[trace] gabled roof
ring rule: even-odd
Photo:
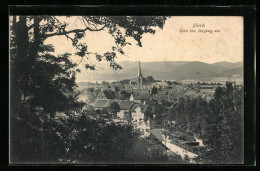
[[[134,104],[131,110],[132,111],[133,111],[137,108],[140,107],[142,112],[145,112],[146,108],[147,110],[148,105],[144,105]]]
[[[99,101],[98,99],[94,105],[95,108],[102,108],[106,107],[106,103],[107,104],[109,100],[105,100],[99,99]]]
[[[150,100],[150,95],[146,94],[130,94],[133,96],[134,100]]]
[[[117,101],[113,100],[108,100],[107,105],[106,103],[106,107],[108,107],[113,103]]]
[[[134,102],[133,101],[125,100],[121,100],[116,102],[119,104],[120,108],[120,109],[125,110],[129,110],[134,106]]]
[[[117,105],[119,105],[121,110],[129,110],[133,107],[134,103],[133,101],[127,100],[108,100],[98,99],[95,104],[94,107],[97,108],[104,108],[108,107],[113,103],[115,102],[119,104]]]
[[[151,84],[153,85],[157,86],[155,85],[164,86],[169,86],[169,84],[167,82],[164,81],[160,82],[155,82]]]
[[[102,91],[96,96],[101,97],[105,96],[107,99],[107,94],[103,91]]]
[[[154,129],[150,129],[152,130],[147,130],[147,132],[152,133],[149,135],[151,136],[151,134],[156,138],[157,139],[160,141],[163,141],[163,138],[161,133],[160,130]]]

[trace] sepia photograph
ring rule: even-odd
[[[93,16],[9,15],[9,63],[10,69],[9,164],[155,164],[244,164],[244,25],[244,16]]]

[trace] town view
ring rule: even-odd
[[[85,164],[90,165],[107,164],[243,164],[243,88],[243,48],[243,18],[233,17],[129,16],[10,16],[10,111],[9,116],[10,122],[9,143],[10,164]],[[196,23],[208,29],[216,29],[219,31],[210,33],[180,32],[180,29],[188,29]],[[227,22],[232,23],[237,32],[233,33],[231,28],[225,26]]]
[[[218,98],[218,94],[224,97],[229,93],[229,99],[235,93],[240,93],[241,96],[242,88],[241,78],[235,78],[240,75],[229,76],[221,81],[207,81],[185,80],[174,81],[170,80],[159,80],[155,79],[151,76],[142,74],[141,62],[139,60],[136,72],[136,78],[119,80],[111,80],[80,82],[77,90],[80,94],[78,99],[86,104],[82,109],[88,116],[95,120],[100,120],[104,121],[106,125],[131,126],[134,132],[147,143],[147,151],[157,150],[158,154],[172,160],[171,162],[202,163],[203,159],[206,155],[205,150],[213,150],[210,141],[220,141],[213,138],[214,130],[217,130],[217,119],[219,114],[213,112],[217,104],[214,104]],[[240,97],[237,102],[232,105],[241,108],[241,97]],[[241,129],[238,124],[232,129]],[[231,63],[222,62],[222,64],[235,65]],[[81,112],[75,112],[80,115]],[[214,109],[209,106],[213,105]],[[220,63],[215,65],[222,65]]]

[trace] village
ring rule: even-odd
[[[209,17],[174,16],[160,15],[151,16],[129,15],[69,15],[64,16],[54,15],[21,15],[14,13],[9,15],[9,80],[9,134],[9,164],[55,164],[104,165],[183,164],[239,164],[244,163],[244,129],[246,112],[244,108],[252,92],[247,93],[244,85],[250,78],[244,77],[245,71],[244,52],[237,49],[243,49],[243,17],[225,17],[221,16]],[[236,28],[236,32],[224,25],[228,22]]]
[[[158,118],[164,120],[160,113],[160,107],[163,107],[168,110],[173,107],[181,101],[185,99],[201,98],[209,102],[213,97],[215,88],[218,86],[225,86],[221,83],[193,82],[156,80],[151,76],[143,77],[141,69],[141,63],[139,62],[137,74],[137,78],[133,79],[110,82],[103,81],[100,83],[86,82],[79,84],[79,89],[80,95],[79,99],[87,104],[84,108],[84,110],[94,111],[94,118],[100,118],[106,115],[112,115],[108,118],[104,117],[107,124],[112,123],[119,125],[132,125],[135,131],[138,131],[143,138],[153,138],[159,147],[168,153],[174,153],[181,156],[181,158],[192,162],[192,159],[198,157],[196,150],[201,147],[203,147],[207,140],[203,141],[197,137],[188,136],[184,136],[181,132],[177,131],[173,132],[172,129],[168,129],[163,126],[164,122],[158,122]],[[167,124],[174,128],[175,120],[168,120]],[[156,108],[153,110],[150,108]]]

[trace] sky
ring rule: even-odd
[[[143,62],[166,61],[199,61],[207,63],[214,63],[223,61],[232,62],[238,62],[243,61],[243,17],[237,16],[172,16],[166,20],[165,24],[163,29],[156,28],[156,33],[153,35],[148,33],[143,35],[141,40],[143,47],[136,46],[137,42],[131,38],[127,39],[133,45],[129,45],[124,48],[125,55],[119,55],[116,61],[120,63],[120,61],[139,61]],[[114,40],[111,35],[104,31],[93,32],[87,31],[85,37],[82,41],[88,44],[88,50],[93,52],[104,53],[111,50]],[[73,54],[76,50],[71,46],[71,42],[63,36],[56,36],[45,40],[46,44],[50,43],[54,45],[55,49],[55,53],[61,53],[67,52]],[[76,18],[78,17],[73,17],[64,19],[71,24],[70,29],[84,27]],[[72,57],[74,62],[79,62],[81,58],[76,56]],[[96,64],[95,58],[94,60],[89,60],[88,62]],[[98,63],[99,67],[108,63]],[[84,68],[84,64],[79,66],[81,70]],[[190,30],[196,30],[196,32],[190,32]],[[189,32],[183,32],[183,30],[187,30]],[[203,32],[209,30],[213,32]],[[202,27],[193,27],[196,26],[200,25]],[[199,30],[203,30],[200,33]]]
[[[124,48],[126,55],[122,55],[118,57],[117,61],[140,61],[144,62],[159,61],[199,61],[209,63],[213,63],[222,61],[233,62],[243,61],[243,17],[236,16],[234,17],[230,16],[216,17],[194,16],[173,16],[167,19],[164,27],[162,30],[158,28],[155,34],[144,34],[141,40],[143,47],[139,47],[133,39],[127,39],[133,44]],[[111,35],[104,31],[98,32],[87,32],[86,38],[83,41],[87,43],[90,51],[103,53],[111,49],[113,42]],[[75,51],[71,46],[71,42],[62,36],[57,36],[45,41],[48,43],[53,43],[57,53],[70,52],[70,53]],[[189,29],[213,30],[213,33],[195,32],[180,32],[180,29]],[[193,27],[194,22],[195,23],[205,24],[205,27]],[[71,18],[71,22],[75,22],[75,18]],[[214,30],[220,30],[220,32],[214,32]]]

